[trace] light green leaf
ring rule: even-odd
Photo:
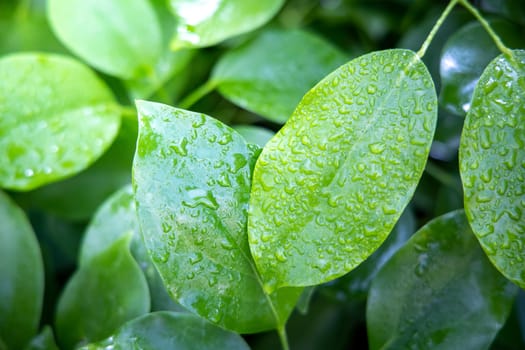
[[[284,0],[249,1],[244,0],[170,0],[171,10],[178,17],[177,33],[172,42],[172,48],[177,49],[183,47],[200,47],[211,46],[231,37],[254,30],[270,20],[282,6]]]
[[[165,287],[147,252],[139,229],[133,192],[131,185],[127,185],[109,197],[98,209],[86,230],[85,236],[80,249],[79,260],[81,266],[88,264],[90,260],[102,253],[109,248],[118,240],[125,236],[132,234],[130,249],[133,256],[142,270],[148,282],[150,290],[152,309],[164,309],[177,311],[181,309],[169,296]]]
[[[118,135],[109,149],[95,162],[87,169],[70,178],[44,186],[32,191],[17,194],[13,197],[25,207],[34,208],[51,213],[70,220],[79,221],[83,220],[87,221],[106,198],[126,184],[131,183],[131,168],[138,130],[136,118],[123,118]]]
[[[320,37],[302,30],[269,30],[262,33],[252,41],[236,49],[228,51],[218,62],[211,77],[212,82],[217,85],[219,92],[234,103],[242,107],[278,123],[285,123],[292,113],[304,94],[325,76],[348,60],[342,52]]]
[[[81,350],[103,350],[107,349],[124,350],[130,349],[143,350],[177,349],[194,350],[214,350],[218,349],[239,350],[249,350],[248,346],[240,335],[223,330],[194,315],[169,312],[155,312],[133,320],[124,325],[112,336],[106,340],[83,347]]]
[[[55,342],[55,341],[52,329],[50,326],[45,326],[42,331],[37,337],[33,338],[29,345],[24,350],[59,350]]]
[[[123,78],[131,78],[150,72],[155,65],[161,53],[161,29],[154,11],[148,0],[115,0],[109,1],[87,0],[48,0],[48,15],[53,29],[61,41],[73,52],[94,67],[106,73]]]
[[[274,132],[262,127],[250,125],[237,125],[232,128],[244,137],[247,142],[257,145],[262,149],[266,144],[275,134]]]
[[[240,135],[222,123],[207,116],[155,103],[142,101],[137,103],[140,123],[138,145],[133,168],[135,192],[139,221],[147,248],[171,295],[181,304],[193,312],[225,328],[242,333],[256,332],[283,326],[301,293],[301,289],[284,289],[270,296],[265,294],[250,254],[246,232],[246,220],[252,170],[259,149],[255,146],[248,145]]]
[[[508,317],[517,289],[494,269],[481,250],[470,229],[463,211],[455,211],[433,220],[421,229],[386,263],[372,283],[367,303],[367,326],[371,350],[380,349],[488,349],[495,336]]]
[[[99,157],[107,148],[116,136],[120,122],[120,116],[111,92],[87,67],[72,59],[63,56],[27,53],[9,55],[0,59],[0,135],[0,187],[19,190],[28,190],[63,178],[74,174],[85,168]]]
[[[398,49],[371,53],[353,60],[329,75],[305,95],[287,124],[264,148],[254,170],[248,225],[250,248],[268,291],[285,286],[305,286],[323,283],[349,272],[374,252],[386,238],[411,198],[425,166],[433,135],[437,116],[437,99],[432,80],[425,66],[412,51]]]
[[[90,260],[79,268],[66,286],[58,302],[55,327],[60,347],[69,348],[88,342],[98,341],[107,337],[124,323],[149,311],[150,300],[147,283],[140,269],[129,252],[131,233],[118,240],[106,250]]]
[[[525,50],[514,50],[512,60],[502,55],[491,62],[482,75],[475,89],[471,107],[467,115],[461,139],[459,154],[460,160],[460,169],[464,192],[464,203],[467,216],[474,232],[492,263],[510,280],[525,288],[525,228],[523,213],[525,209],[525,105],[523,97],[525,93]]]
[[[44,291],[44,268],[38,242],[31,226],[23,211],[14,204],[4,193],[0,191],[0,221],[2,225],[0,229],[0,338],[10,349],[23,349],[36,333],[40,318]]]

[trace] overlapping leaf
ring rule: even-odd
[[[81,348],[83,350],[103,350],[107,349],[124,350],[128,349],[143,350],[178,349],[213,350],[217,349],[240,350],[249,350],[249,347],[240,335],[221,329],[194,315],[169,312],[155,312],[138,318],[127,323],[123,326],[109,338],[96,344],[91,344]]]
[[[435,127],[437,112],[437,100],[432,80],[425,66],[412,51],[399,49],[372,53],[357,58],[332,73],[307,93],[286,125],[264,148],[255,166],[250,202],[248,229],[251,251],[268,290],[284,286],[301,286],[318,284],[333,279],[350,271],[377,249],[387,236],[411,198],[425,165]]]
[[[253,165],[258,153],[258,148],[247,144],[241,136],[225,125],[205,115],[186,111],[151,102],[138,102],[140,124],[138,146],[133,167],[135,192],[139,220],[147,248],[172,296],[188,309],[225,328],[245,333],[283,327],[299,296],[300,289],[284,289],[270,296],[266,295],[250,254],[246,231],[247,211]]]
[[[110,247],[91,259],[80,267],[66,286],[61,296],[57,306],[55,327],[59,344],[65,348],[71,348],[77,345],[104,339],[126,322],[148,312],[150,307],[150,299],[147,283],[140,269],[129,252],[131,233],[115,241]]]
[[[211,79],[212,83],[216,84],[220,93],[228,99],[240,106],[278,123],[285,123],[292,113],[304,94],[326,75],[348,60],[343,53],[328,42],[317,36],[308,32],[300,30],[269,30],[262,33],[252,41],[245,45],[230,51],[221,58],[214,69]]]
[[[161,30],[153,9],[148,0],[115,0],[109,1],[87,0],[49,0],[48,5],[49,18],[53,29],[62,42],[72,51],[94,67],[109,74],[124,78],[132,78],[140,74],[145,74],[154,67],[160,55],[162,42],[161,35]]]
[[[248,1],[242,0],[170,0],[172,12],[176,15],[179,21],[177,25],[177,32],[172,43],[172,48],[189,47],[201,47],[213,45],[231,37],[253,30],[264,24],[272,18],[280,8],[285,1],[283,0]]]
[[[63,56],[27,53],[9,55],[0,59],[0,135],[0,187],[19,190],[28,190],[74,174],[85,168],[98,158],[107,148],[116,136],[120,122],[120,116],[111,92],[87,67],[72,59]]]
[[[2,225],[0,229],[0,274],[1,278],[0,287],[0,349],[2,341],[11,349],[22,349],[36,333],[40,318],[44,291],[44,268],[38,243],[32,228],[25,215],[4,193],[0,192],[0,221]]]
[[[463,211],[455,211],[433,220],[421,229],[386,263],[372,283],[367,303],[367,321],[370,349],[488,349],[495,336],[508,317],[517,289],[496,270],[485,257],[469,227],[468,222]]]
[[[466,118],[460,145],[460,170],[463,184],[465,209],[473,230],[491,261],[504,275],[522,287],[525,287],[525,227],[523,214],[525,207],[525,101],[525,50],[514,50],[511,57],[501,55],[491,62],[482,75],[475,89],[471,108]]]

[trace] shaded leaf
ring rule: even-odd
[[[150,302],[147,283],[140,269],[129,252],[130,234],[122,237],[107,249],[80,267],[67,284],[61,296],[57,306],[55,327],[59,344],[62,347],[69,348],[90,342],[101,340],[107,337],[124,323],[149,311]]]
[[[247,44],[228,52],[217,62],[211,78],[212,82],[217,85],[219,92],[228,99],[242,107],[278,123],[284,123],[292,113],[304,94],[326,75],[348,60],[342,52],[320,37],[302,30],[267,30]]]
[[[525,50],[514,50],[512,59],[501,55],[491,62],[482,75],[475,89],[471,108],[466,118],[459,149],[460,169],[464,192],[464,202],[466,213],[473,230],[490,260],[505,276],[519,285],[525,288],[525,266],[523,262],[525,254],[525,225],[523,219],[525,187],[525,103],[523,97],[525,93]]]
[[[216,349],[249,350],[248,346],[240,335],[226,331],[194,315],[169,312],[155,312],[140,317],[127,323],[108,339],[95,344],[91,344],[82,348],[84,350],[108,349],[123,350],[129,349],[144,350],[176,349],[199,350]]]
[[[277,12],[285,1],[281,0],[250,1],[238,0],[170,0],[171,10],[178,17],[177,32],[172,42],[172,48],[177,49],[183,47],[200,47],[211,46],[231,37],[254,30],[269,21]]]
[[[370,349],[487,349],[508,317],[517,289],[494,269],[480,248],[470,229],[463,211],[456,211],[434,219],[417,232],[382,268],[372,283],[367,303],[367,320]]]
[[[148,0],[115,0],[109,1],[87,0],[48,0],[48,15],[53,29],[62,42],[73,52],[94,67],[108,74],[128,79],[143,74],[148,74],[154,67],[161,53],[161,30],[154,11]]]
[[[265,128],[257,126],[247,125],[237,125],[232,128],[245,138],[246,142],[251,143],[263,148],[266,144],[275,134],[275,133]]]
[[[50,326],[45,326],[41,333],[37,337],[33,338],[29,345],[24,350],[59,350],[55,342],[53,332]]]
[[[250,202],[248,230],[252,254],[268,291],[279,287],[314,285],[334,279],[352,270],[377,249],[387,236],[410,200],[424,168],[430,147],[437,117],[437,100],[432,81],[424,65],[412,51],[398,49],[371,53],[353,60],[329,75],[306,94],[288,122],[264,148],[255,166]]]
[[[440,104],[449,111],[458,115],[462,116],[469,110],[473,92],[476,84],[485,67],[500,53],[490,36],[479,22],[474,22],[463,27],[452,35],[447,42],[442,53],[440,65],[440,72],[442,85],[440,95]],[[490,21],[491,26],[506,43],[512,47],[521,47],[525,45],[524,34],[520,27],[501,20]]]
[[[28,190],[63,178],[78,173],[98,158],[106,149],[116,136],[120,121],[120,116],[111,92],[87,67],[72,59],[64,56],[28,53],[8,55],[0,59],[0,97],[3,101],[0,105],[0,186],[11,189]]]
[[[271,296],[265,294],[250,255],[246,232],[246,219],[252,170],[258,151],[256,146],[246,144],[243,138],[233,130],[220,122],[205,115],[174,108],[156,103],[142,101],[137,103],[140,119],[138,146],[133,168],[135,193],[139,221],[147,248],[171,295],[181,304],[193,312],[225,328],[242,333],[256,332],[283,326],[301,293],[301,289],[286,289]]]
[[[0,289],[0,338],[10,349],[23,349],[37,332],[42,306],[44,290],[44,269],[39,245],[32,228],[23,211],[14,204],[4,193],[0,191],[0,221],[2,225],[0,229],[0,274],[1,278]]]

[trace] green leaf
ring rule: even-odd
[[[464,203],[467,216],[474,232],[492,263],[508,278],[525,289],[525,266],[523,262],[525,254],[525,225],[523,221],[523,212],[525,208],[525,106],[523,98],[525,94],[525,50],[514,50],[511,59],[501,55],[491,62],[482,75],[475,89],[471,108],[466,118],[459,149],[460,169],[464,192]]]
[[[79,256],[79,264],[82,266],[89,263],[90,260],[102,253],[110,247],[118,240],[127,235],[132,234],[132,238],[130,248],[132,255],[142,270],[148,282],[151,299],[152,309],[165,309],[177,311],[181,309],[169,296],[165,287],[147,252],[139,229],[133,192],[131,185],[127,185],[109,197],[98,209],[86,230]]]
[[[120,121],[120,116],[110,91],[88,68],[74,60],[63,56],[27,53],[8,55],[0,59],[0,110],[0,187],[19,190],[29,190],[74,174],[87,167],[103,153],[116,136]]]
[[[127,323],[123,326],[112,336],[106,340],[82,348],[82,350],[113,349],[118,350],[122,349],[151,350],[169,349],[206,350],[224,349],[233,350],[249,350],[248,346],[240,335],[223,330],[198,317],[188,314],[168,312],[155,312],[143,316]]]
[[[250,125],[238,125],[233,127],[233,129],[245,138],[246,142],[251,143],[257,145],[262,149],[266,144],[275,134],[274,132],[262,127]]]
[[[140,269],[129,252],[131,233],[118,240],[106,250],[80,267],[67,284],[58,302],[55,323],[58,341],[61,347],[68,348],[94,341],[98,341],[107,337],[124,323],[149,311],[150,300],[147,283]]]
[[[36,333],[40,318],[44,291],[44,268],[38,242],[31,226],[23,211],[14,204],[4,193],[0,191],[0,221],[2,225],[0,229],[0,274],[1,278],[0,289],[0,338],[10,349],[22,349]]]
[[[162,43],[160,26],[152,6],[148,0],[115,0],[109,1],[87,0],[48,0],[48,14],[52,28],[63,43],[73,52],[94,67],[108,74],[127,79],[146,74],[152,70],[160,56]]]
[[[13,197],[25,207],[35,208],[52,213],[66,219],[78,221],[83,220],[88,220],[105,199],[126,184],[131,183],[131,168],[138,131],[136,118],[123,118],[121,126],[116,138],[110,148],[94,163],[87,169],[72,177],[58,182],[49,184],[32,191],[18,194]]]
[[[177,32],[172,42],[172,48],[177,49],[183,47],[202,47],[214,45],[228,38],[256,29],[270,20],[282,6],[285,0],[246,1],[242,0],[170,0],[171,9],[178,19]]]
[[[252,170],[259,149],[255,146],[246,144],[243,138],[233,130],[220,122],[205,115],[174,108],[156,103],[141,101],[136,104],[139,112],[139,133],[138,146],[133,168],[135,192],[139,221],[147,248],[171,295],[181,304],[193,312],[225,328],[242,333],[256,332],[283,326],[301,293],[301,289],[285,289],[271,296],[265,294],[250,254],[246,231],[246,220]]]
[[[284,123],[292,113],[304,94],[326,75],[339,66],[347,61],[346,56],[328,42],[317,36],[308,32],[300,30],[269,30],[262,33],[252,41],[236,49],[228,51],[218,62],[211,77],[212,82],[217,85],[219,92],[233,103],[278,123]]]
[[[370,349],[487,349],[508,317],[517,289],[494,269],[480,248],[470,229],[463,211],[456,211],[434,219],[417,232],[382,268],[372,283],[367,303],[367,321]]]
[[[56,344],[54,339],[53,332],[50,326],[45,326],[41,333],[37,337],[33,338],[29,345],[24,350],[59,350]]]
[[[371,283],[380,269],[391,257],[396,251],[400,249],[403,245],[416,230],[416,225],[414,216],[410,209],[405,211],[388,237],[375,252],[356,268],[347,274],[327,285],[322,287],[322,293],[331,295],[341,302],[350,303],[359,298],[366,299]]]
[[[442,85],[440,95],[440,104],[449,111],[462,116],[469,110],[474,88],[485,67],[500,53],[490,36],[479,22],[474,22],[463,27],[450,37],[445,46],[441,57],[440,70]],[[508,46],[523,47],[525,43],[523,31],[517,26],[502,20],[494,20],[489,23]]]
[[[410,200],[424,168],[430,147],[437,117],[437,100],[432,80],[425,66],[412,51],[397,49],[371,53],[353,60],[329,75],[305,95],[287,124],[264,148],[254,170],[248,225],[249,242],[253,256],[268,291],[285,286],[305,286],[323,283],[349,272],[374,252],[385,239]]]

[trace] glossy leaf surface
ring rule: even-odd
[[[491,62],[482,75],[475,89],[471,109],[467,115],[461,138],[460,151],[460,169],[464,192],[464,200],[466,212],[473,230],[492,263],[507,277],[522,287],[525,287],[525,228],[523,213],[525,209],[525,103],[523,97],[525,93],[525,50],[513,50],[513,60],[501,55]]]
[[[218,86],[219,92],[228,99],[242,107],[278,123],[285,123],[292,113],[304,94],[325,76],[342,64],[347,61],[346,56],[331,44],[316,35],[300,30],[270,30],[262,33],[252,41],[245,45],[230,51],[221,58],[214,69],[211,80]]]
[[[506,320],[510,311],[517,288],[504,278],[488,261],[472,233],[463,211],[456,211],[434,219],[417,232],[382,268],[372,283],[367,303],[367,321],[370,349],[487,349]]]
[[[440,102],[442,106],[452,113],[462,116],[469,110],[473,92],[479,78],[486,66],[500,53],[493,41],[479,22],[475,22],[465,26],[459,30],[449,39],[444,47],[440,63],[440,72],[442,85],[440,95]],[[496,20],[489,23],[508,46],[513,47],[521,47],[525,46],[524,34],[518,26],[501,20]]]
[[[27,53],[8,55],[0,59],[0,99],[4,100],[0,105],[0,186],[8,189],[27,190],[74,174],[85,168],[99,157],[115,138],[119,127],[120,117],[111,92],[88,68],[74,60],[63,56]]]
[[[61,347],[69,348],[88,342],[98,341],[107,337],[119,327],[126,322],[148,312],[150,305],[150,301],[147,283],[140,269],[129,252],[130,233],[117,241],[107,249],[80,267],[70,280],[59,300],[56,315],[55,323],[58,341]]]
[[[31,226],[23,211],[14,204],[4,193],[0,191],[0,220],[2,224],[0,228],[0,338],[10,349],[22,349],[36,333],[42,307],[44,288],[44,268],[38,242]]]
[[[14,197],[17,201],[27,207],[43,210],[64,218],[75,221],[88,220],[105,199],[126,184],[131,183],[131,168],[138,130],[136,118],[123,118],[119,131],[113,143],[108,150],[87,169],[70,178],[43,186],[29,192],[20,193]]]
[[[264,24],[272,18],[280,8],[284,2],[283,0],[250,1],[240,0],[170,0],[172,12],[176,15],[179,21],[177,25],[177,32],[172,43],[172,48],[189,47],[203,47],[213,45],[231,37],[253,30]]]
[[[53,29],[62,42],[72,51],[94,67],[106,73],[123,78],[131,78],[141,74],[146,74],[155,64],[160,55],[161,49],[161,30],[153,9],[148,0],[115,0],[109,1],[87,0],[48,0],[48,7],[49,18]]]
[[[412,51],[400,49],[370,53],[351,61],[328,76],[306,94],[288,122],[264,148],[254,170],[248,226],[251,251],[268,290],[286,286],[307,286],[328,281],[349,272],[376,250],[391,230],[411,198],[425,165],[435,127],[437,112],[437,100],[432,81],[425,66]]]
[[[252,170],[259,149],[255,146],[248,145],[240,135],[222,123],[205,115],[174,108],[156,103],[142,101],[137,103],[140,121],[138,145],[133,167],[135,192],[139,221],[147,248],[171,295],[186,308],[223,327],[242,333],[255,332],[282,326],[291,312],[300,293],[300,289],[284,289],[270,297],[265,294],[251,258],[246,233],[246,220]]]
[[[91,344],[82,348],[84,350],[102,350],[106,349],[125,350],[129,349],[142,350],[176,349],[199,350],[213,350],[217,349],[240,350],[249,350],[248,346],[240,335],[226,331],[194,315],[169,312],[155,312],[133,320],[124,325],[113,335],[109,338],[96,344]]]

